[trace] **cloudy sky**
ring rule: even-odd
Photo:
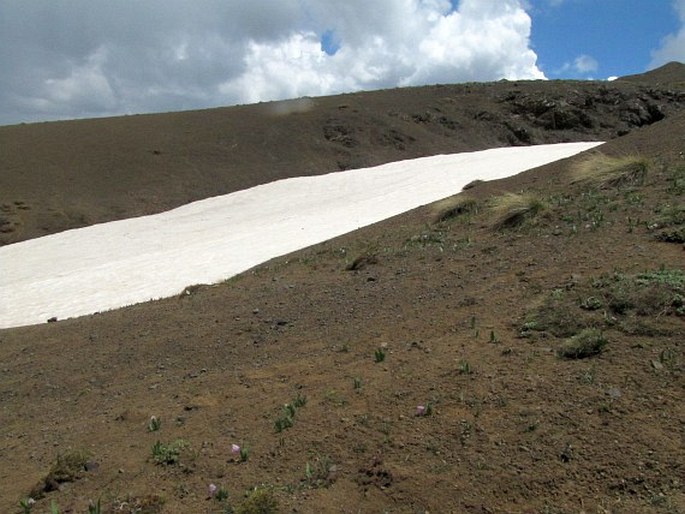
[[[685,61],[685,0],[117,0],[0,0],[0,124],[190,109],[411,85],[507,79],[606,78],[645,71],[672,60]]]

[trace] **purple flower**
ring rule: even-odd
[[[231,447],[231,452],[235,455],[240,455],[241,449],[241,447],[240,446],[236,444],[232,444]]]
[[[217,487],[215,484],[211,483],[210,483],[208,487],[208,494],[210,498],[214,497],[217,491]]]
[[[419,416],[424,416],[426,413],[426,407],[422,405],[418,405],[416,408],[416,415]]]

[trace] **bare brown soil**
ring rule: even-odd
[[[652,161],[644,180],[603,187],[573,181],[573,168],[583,155],[502,180],[479,184],[461,194],[474,200],[445,218],[445,207],[428,206],[267,263],[217,286],[194,286],[178,297],[86,317],[0,332],[0,512],[21,512],[18,501],[32,494],[38,498],[33,512],[48,512],[52,501],[64,512],[87,512],[88,501],[100,499],[103,512],[219,513],[241,508],[254,487],[275,499],[279,512],[632,513],[685,513],[685,407],[683,295],[684,251],[682,239],[685,185],[685,115],[681,111],[684,92],[669,67],[667,84],[658,74],[614,83],[497,83],[398,90],[315,100],[311,110],[272,118],[262,106],[162,115],[0,128],[3,158],[0,189],[6,216],[19,221],[5,232],[5,243],[87,223],[148,212],[295,173],[300,165],[306,174],[424,154],[520,143],[527,132],[532,143],[618,137],[597,149],[608,156],[641,155]],[[497,215],[492,202],[506,192],[530,194],[544,206],[517,225],[494,229]],[[600,353],[583,359],[561,359],[556,352],[586,328],[597,329],[608,341]],[[155,463],[153,446],[181,440],[186,444],[169,463]],[[60,458],[86,456],[63,481],[53,467]],[[227,500],[208,499],[210,482],[228,491]],[[590,118],[589,122],[560,129],[563,117]],[[250,449],[245,462],[231,452],[232,443]],[[552,99],[555,106],[537,112],[529,106]],[[148,431],[151,415],[162,420],[158,431]],[[665,118],[637,120],[658,108]],[[597,101],[603,95],[618,95],[611,104]]]

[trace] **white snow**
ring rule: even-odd
[[[53,316],[60,319],[84,315],[178,294],[188,285],[219,282],[270,259],[343,234],[459,192],[464,185],[475,179],[491,180],[505,177],[588,150],[601,143],[592,142],[495,149],[450,155],[441,155],[312,177],[291,178],[196,202],[159,214],[105,223],[0,247],[0,329],[40,323]]]

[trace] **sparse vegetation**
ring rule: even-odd
[[[682,227],[682,180],[670,174],[674,163],[683,167],[677,140],[665,141],[664,152],[650,142],[646,128],[604,148],[639,148],[656,159],[643,184],[597,187],[570,186],[563,170],[573,159],[470,190],[450,199],[456,204],[421,209],[260,265],[222,285],[165,301],[86,318],[1,332],[0,400],[8,416],[1,429],[6,480],[0,486],[0,512],[21,513],[19,501],[50,468],[55,447],[63,452],[76,441],[95,452],[102,469],[89,468],[77,483],[63,484],[36,501],[30,513],[49,514],[51,499],[61,512],[96,513],[98,497],[106,514],[301,512],[410,510],[414,511],[565,512],[676,512],[683,500],[679,472],[680,397],[683,374],[683,249],[663,242]],[[374,139],[388,135],[371,125],[355,125],[366,111],[350,96],[346,112],[289,117],[295,127],[331,118],[351,129],[360,146],[336,154],[329,141],[330,158],[349,162],[384,159],[396,152],[391,143],[376,151]],[[524,81],[494,86],[487,94],[538,107],[540,112],[516,114],[523,127],[526,117],[558,123],[566,102],[585,99],[542,94],[549,83],[535,84],[532,93]],[[196,156],[212,153],[221,167],[230,147],[235,163],[254,149],[229,128],[230,111],[220,111],[223,127],[209,130],[188,152],[162,148],[164,157],[182,156],[191,166]],[[494,213],[489,200],[507,190],[533,192],[549,207],[499,231],[492,230]],[[447,129],[409,122],[418,100],[391,103],[398,114],[391,124],[406,140],[405,158],[436,146]],[[589,98],[607,109],[641,108],[608,83],[587,89],[609,92]],[[156,440],[170,447],[178,436],[193,444],[180,450],[176,464],[157,464],[149,452]],[[459,99],[447,86],[439,86],[429,114],[437,119]],[[531,144],[578,138],[570,129],[551,133],[526,125]],[[282,167],[290,170],[299,154],[312,146],[295,141]],[[141,209],[164,199],[132,188]],[[505,132],[506,114],[483,102],[483,108]],[[410,146],[409,137],[421,138],[425,127],[436,142]],[[104,197],[99,216],[118,205]],[[179,180],[173,186],[185,197],[189,181]],[[671,101],[661,93],[650,101],[657,107]],[[135,117],[117,121],[120,130],[129,130]],[[458,147],[466,130],[448,134]],[[668,119],[659,133],[678,133]],[[323,160],[315,155],[306,169],[308,173]],[[168,181],[178,178],[171,158]],[[150,145],[166,144],[151,132]],[[370,255],[378,256],[378,264],[359,258]],[[584,82],[573,85],[583,98]],[[487,138],[501,138],[496,128]]]
[[[245,499],[235,510],[235,514],[276,514],[279,510],[278,502],[272,491],[264,487],[257,487],[247,494]]]
[[[58,455],[56,460],[51,467],[48,473],[32,490],[29,495],[30,498],[35,500],[43,497],[45,493],[59,489],[60,484],[71,482],[78,480],[85,474],[90,457],[90,453],[84,450],[74,450]]]
[[[380,363],[384,361],[386,357],[386,353],[384,349],[383,348],[379,348],[374,351],[374,360],[376,363]]]
[[[473,371],[469,362],[465,360],[461,360],[458,364],[458,370],[459,374],[462,374],[469,375],[473,373]]]
[[[647,224],[647,228],[654,233],[654,237],[658,240],[671,243],[685,243],[685,203],[675,204],[676,205],[667,204],[659,207],[658,216]]]
[[[307,462],[305,468],[305,478],[304,483],[306,486],[311,488],[326,487],[334,481],[334,475],[335,467],[331,459],[327,456],[317,455],[313,462]]]
[[[586,186],[598,188],[619,187],[629,185],[642,185],[651,166],[650,161],[643,157],[637,156],[612,157],[601,153],[596,153],[577,164],[573,171],[572,182]]]
[[[133,496],[129,495],[114,501],[112,505],[112,511],[118,514],[162,514],[166,501],[164,497],[158,494],[148,494],[141,496]]]
[[[681,315],[685,314],[684,300],[685,296],[685,272],[677,269],[661,269],[634,275],[628,275],[620,273],[602,277],[594,282],[594,286],[602,290],[607,300],[607,304],[613,313],[620,315],[632,311],[641,316],[656,314],[674,314]]]
[[[294,423],[294,419],[298,409],[306,405],[307,401],[306,397],[298,393],[298,396],[289,403],[284,404],[280,416],[274,421],[274,428],[277,433],[279,433],[288,428],[292,427]]]
[[[163,443],[160,441],[156,441],[152,448],[152,458],[155,463],[159,465],[174,465],[178,463],[181,455],[182,450],[186,449],[189,445],[184,439],[178,439],[170,443]]]

